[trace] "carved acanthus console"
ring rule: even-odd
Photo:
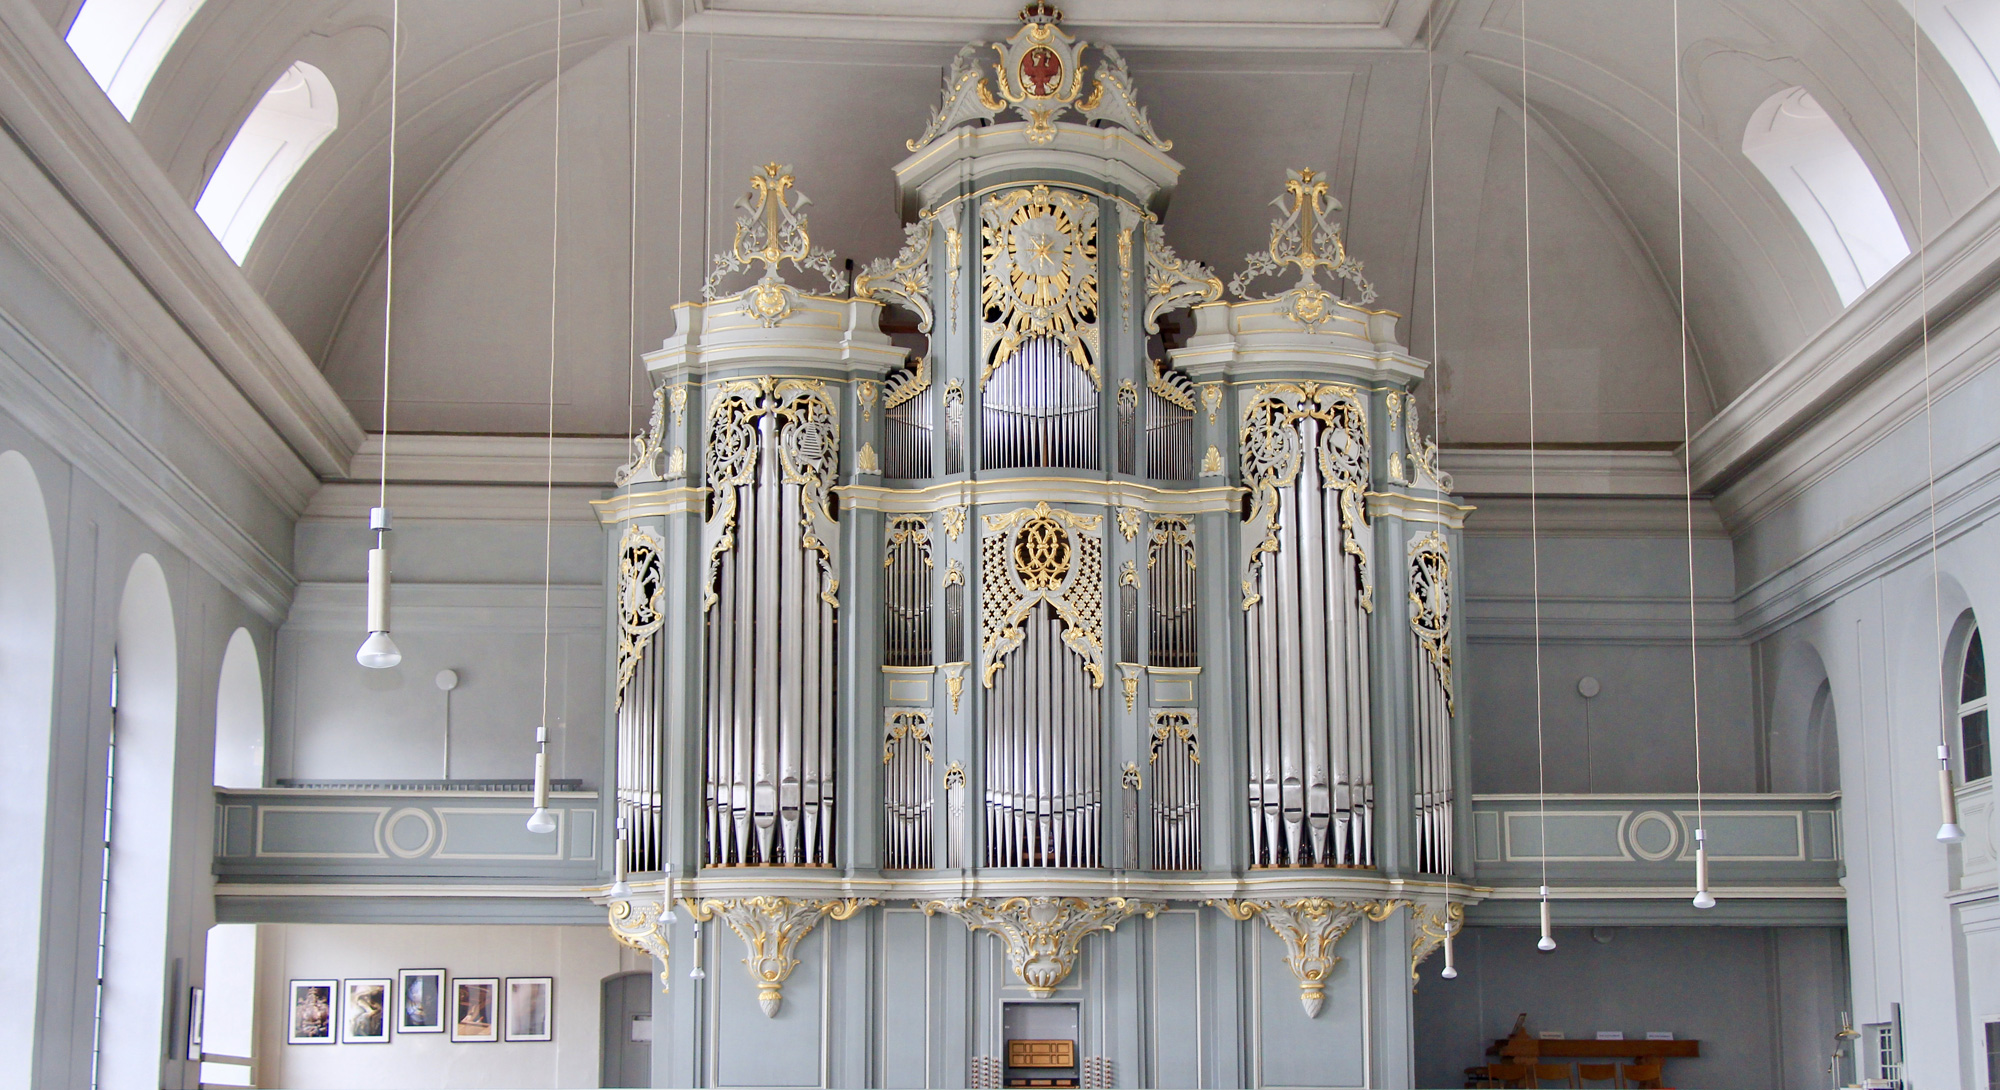
[[[684,899],[682,903],[696,921],[706,923],[718,917],[745,943],[747,955],[742,961],[759,989],[758,1002],[765,1016],[774,1018],[783,1001],[783,985],[800,963],[792,954],[823,918],[847,920],[862,908],[881,903],[871,898],[814,899],[772,896],[723,899]]]
[[[1209,902],[1236,920],[1248,920],[1260,914],[1267,926],[1286,945],[1286,964],[1299,982],[1301,1006],[1309,1018],[1316,1018],[1324,1003],[1326,985],[1340,959],[1332,953],[1343,936],[1364,917],[1381,922],[1403,903],[1398,901],[1343,901],[1319,896],[1279,900],[1265,899],[1225,900]]]
[[[1011,969],[1037,998],[1050,998],[1074,968],[1083,939],[1093,932],[1114,930],[1133,915],[1155,916],[1167,906],[1161,903],[1116,897],[1096,898],[1066,897],[1016,897],[997,900],[979,898],[936,900],[919,904],[927,915],[942,911],[958,917],[971,929],[993,932],[1005,944]]]
[[[612,900],[608,906],[608,923],[614,938],[623,945],[651,956],[659,962],[662,994],[668,992],[671,984],[670,949],[665,927],[669,913],[665,902],[635,903],[628,899]]]

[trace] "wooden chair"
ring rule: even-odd
[[[1574,1070],[1569,1063],[1535,1063],[1533,1067],[1533,1074],[1530,1085],[1538,1088],[1549,1087],[1575,1088],[1577,1084]]]
[[[1596,1082],[1609,1083],[1615,1086],[1619,1085],[1617,1075],[1617,1063],[1594,1064],[1581,1063],[1576,1066],[1578,1080],[1575,1085],[1580,1086],[1586,1082]]]
[[[1486,1077],[1490,1082],[1511,1090],[1521,1090],[1533,1086],[1533,1068],[1530,1064],[1510,1063],[1488,1063],[1486,1067]]]
[[[1650,1088],[1654,1090],[1663,1087],[1662,1076],[1662,1062],[1655,1060],[1650,1062],[1620,1065],[1619,1086],[1631,1088]]]

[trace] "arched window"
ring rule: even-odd
[[[1992,773],[1988,704],[1988,691],[1982,642],[1979,632],[1975,628],[1968,642],[1961,670],[1958,716],[1960,751],[1960,769],[1962,780],[1969,783],[1989,778]]]
[[[1868,167],[1838,125],[1804,88],[1794,87],[1775,94],[1753,113],[1743,139],[1743,152],[1770,181],[1815,246],[1845,306],[1908,254],[1909,246],[1883,192]]]
[[[229,640],[223,658],[218,685],[214,769],[214,785],[227,788],[256,788],[264,786],[265,710],[261,671],[255,644],[248,631],[239,627]]]
[[[153,76],[178,37],[201,5],[203,0],[87,0],[67,31],[66,42],[121,113],[129,120],[135,112]]]
[[[333,85],[319,69],[303,61],[292,64],[272,85],[244,123],[219,162],[195,209],[233,259],[241,265],[272,207],[293,177],[338,123],[338,107]]]
[[[2000,144],[2000,4],[1979,0],[1904,0],[1905,6],[1914,6],[1923,32],[1949,64],[1979,112],[1995,142]]]

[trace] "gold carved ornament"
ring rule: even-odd
[[[1261,530],[1261,538],[1247,544],[1242,607],[1247,610],[1261,599],[1255,588],[1264,555],[1281,550],[1281,492],[1295,483],[1306,455],[1301,434],[1302,422],[1309,420],[1319,423],[1315,455],[1323,488],[1339,490],[1343,551],[1356,557],[1359,569],[1359,600],[1362,610],[1372,611],[1373,592],[1368,573],[1365,494],[1370,478],[1366,404],[1362,391],[1346,384],[1305,382],[1262,384],[1244,411],[1240,448],[1244,484],[1250,490],[1252,505],[1244,525],[1252,535]]]
[[[614,708],[621,707],[626,689],[650,641],[663,625],[664,583],[662,575],[663,541],[648,527],[633,525],[626,529],[619,546],[619,582],[618,601],[619,639],[617,651],[617,690]]]
[[[1449,547],[1442,535],[1433,529],[1413,539],[1408,547],[1410,626],[1444,693],[1447,714],[1455,714],[1453,690],[1451,643],[1452,632]]]
[[[925,763],[934,762],[930,735],[931,715],[928,710],[909,708],[890,708],[885,710],[885,730],[883,763],[888,764],[894,760],[899,743],[916,746]]]
[[[1409,905],[1416,933],[1411,942],[1411,978],[1414,983],[1419,980],[1418,968],[1449,936],[1455,937],[1463,927],[1466,906],[1461,902],[1453,902],[1430,904],[1411,902]]]
[[[706,483],[710,491],[711,510],[706,525],[708,567],[703,600],[704,613],[720,600],[716,590],[723,555],[734,547],[738,504],[737,488],[758,484],[761,432],[766,417],[776,432],[779,479],[766,485],[798,485],[802,549],[817,553],[823,579],[822,601],[837,609],[838,578],[831,552],[835,524],[828,501],[837,472],[839,434],[835,408],[821,380],[763,378],[728,381],[721,386],[710,409],[707,442]]]
[[[1007,950],[1010,967],[1036,998],[1051,998],[1074,967],[1083,939],[1093,932],[1115,930],[1119,924],[1137,914],[1152,918],[1166,908],[1165,904],[1117,897],[1095,898],[1068,897],[1014,897],[996,901],[980,898],[935,900],[918,904],[928,916],[942,911],[960,918],[970,930],[991,932],[1001,939]]]
[[[952,713],[957,714],[960,709],[965,680],[966,663],[962,662],[946,663],[943,668],[945,674],[947,691],[950,698]]]
[[[856,454],[855,470],[858,474],[869,475],[876,475],[880,473],[881,469],[878,457],[870,442],[864,442]]]
[[[711,272],[703,284],[703,298],[716,302],[723,276],[762,264],[764,274],[755,284],[736,295],[745,314],[772,328],[793,312],[802,294],[779,274],[780,263],[788,261],[799,269],[819,271],[827,280],[830,295],[838,296],[847,289],[847,273],[835,265],[835,254],[829,249],[813,249],[804,208],[810,201],[794,188],[795,178],[791,167],[770,162],[751,174],[748,191],[735,203],[738,213],[730,252],[715,255]]]
[[[665,903],[659,901],[636,906],[630,899],[612,900],[608,906],[608,925],[616,941],[628,947],[656,958],[660,964],[661,993],[670,992],[671,974],[669,965],[670,949],[663,918],[668,910]]]
[[[783,984],[800,963],[793,955],[797,945],[825,918],[846,921],[862,908],[880,904],[879,900],[868,898],[819,899],[761,896],[748,898],[681,900],[695,921],[706,923],[719,916],[746,945],[748,955],[742,962],[759,988],[759,1005],[767,1017],[774,1017],[781,1006]]]
[[[1156,359],[1151,361],[1147,376],[1148,389],[1163,400],[1191,413],[1195,410],[1195,389],[1190,379],[1182,372],[1168,367]]]
[[[872,421],[872,411],[880,390],[876,382],[869,380],[863,380],[855,384],[856,399],[861,411],[863,422]]]
[[[1171,741],[1184,747],[1191,762],[1199,765],[1201,760],[1196,737],[1196,712],[1190,709],[1155,709],[1151,714],[1151,731],[1149,749],[1149,764],[1156,764]]]
[[[1081,658],[1096,688],[1104,684],[1102,516],[1084,516],[1052,507],[1045,500],[1032,507],[984,517],[986,532],[981,541],[981,684],[990,689],[1006,657],[1026,640],[1021,625],[1035,606],[1046,601],[1064,624],[1062,643]]]
[[[1341,939],[1364,915],[1380,921],[1393,909],[1394,903],[1342,901],[1318,896],[1292,899],[1221,900],[1208,902],[1240,922],[1261,915],[1268,928],[1286,945],[1285,963],[1299,982],[1301,1006],[1309,1018],[1316,1018],[1324,1003],[1326,985],[1340,959],[1332,953]]]
[[[1246,268],[1229,282],[1229,290],[1240,298],[1248,298],[1248,284],[1261,276],[1278,273],[1290,265],[1300,269],[1300,280],[1285,292],[1262,298],[1282,300],[1285,315],[1313,333],[1345,304],[1315,278],[1317,273],[1326,272],[1337,288],[1343,279],[1356,287],[1362,307],[1376,300],[1376,291],[1362,275],[1362,263],[1346,252],[1339,225],[1327,217],[1343,207],[1332,195],[1326,178],[1310,169],[1288,171],[1284,192],[1272,202],[1282,213],[1272,224],[1268,249],[1246,255]]]
[[[1074,108],[1089,121],[1104,121],[1128,130],[1164,152],[1173,146],[1154,132],[1144,109],[1137,105],[1137,92],[1125,60],[1110,46],[1099,47],[1102,58],[1089,94],[1085,96],[1086,68],[1081,59],[1088,45],[1060,29],[1061,12],[1042,0],[1037,0],[1021,10],[1022,27],[1005,43],[989,43],[997,58],[990,69],[981,64],[979,42],[962,47],[945,73],[942,102],[934,108],[923,134],[905,144],[914,153],[956,126],[981,118],[989,122],[1010,107],[1027,122],[1026,137],[1032,143],[1048,143],[1056,137],[1055,121]]]
[[[1141,527],[1142,513],[1137,507],[1121,506],[1116,509],[1115,513],[1117,526],[1123,538],[1128,542],[1133,540]]]
[[[932,547],[928,521],[923,515],[894,515],[890,521],[884,564],[885,568],[893,566],[898,548],[912,545],[916,550],[925,568],[933,567]]]
[[[892,410],[907,402],[931,386],[931,380],[927,357],[919,356],[910,361],[909,365],[888,375],[884,383],[882,401],[885,411]]]
[[[1415,398],[1413,394],[1409,399],[1405,435],[1411,466],[1412,483],[1420,485],[1427,483],[1440,492],[1449,493],[1454,486],[1452,476],[1442,471],[1439,465],[1437,441],[1422,436],[1418,423]]]
[[[956,541],[962,533],[966,525],[968,510],[967,505],[955,505],[944,508],[940,516],[940,524],[951,541]]]
[[[1072,361],[1101,389],[1095,358],[1100,350],[1097,325],[1098,293],[1096,266],[1097,203],[1085,195],[1038,185],[991,195],[981,206],[983,246],[981,355],[983,359],[982,388],[999,365],[1009,359],[1025,339],[1050,336],[1064,345]]]

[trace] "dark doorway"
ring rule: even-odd
[[[651,1063],[653,1035],[652,1002],[657,980],[651,971],[640,971],[608,977],[602,983],[602,1008],[601,1086],[616,1088],[647,1087],[651,1085]]]

